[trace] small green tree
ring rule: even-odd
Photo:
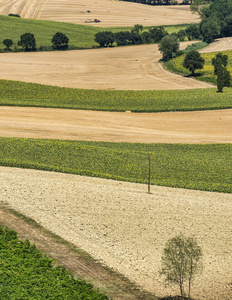
[[[192,76],[196,75],[195,74],[195,70],[200,69],[202,69],[204,67],[204,63],[205,61],[203,57],[201,57],[200,53],[198,51],[194,50],[192,50],[187,53],[184,59],[183,64],[184,68],[189,69],[189,72],[190,70]]]
[[[35,39],[34,34],[28,33],[26,33],[20,36],[20,41],[18,41],[18,45],[22,47],[26,51],[35,51],[36,49],[36,43]]]
[[[179,43],[177,40],[176,36],[167,35],[162,38],[160,43],[158,47],[159,51],[161,52],[163,56],[163,60],[167,61],[171,59],[175,53],[179,50]]]
[[[52,41],[51,39],[53,49],[60,50],[66,50],[68,47],[69,40],[67,36],[64,34],[60,32],[58,32],[53,36]]]
[[[179,235],[167,241],[166,245],[163,251],[162,262],[162,266],[160,274],[165,276],[165,280],[169,283],[179,285],[180,289],[181,297],[185,296],[184,295],[184,282],[187,281],[188,283],[188,295],[190,300],[191,284],[194,276],[202,270],[202,250],[195,239],[190,237],[184,237],[183,235]]]
[[[4,38],[3,43],[6,47],[6,51],[7,49],[8,51],[12,49],[9,48],[13,45],[13,41],[10,39],[5,39]]]
[[[222,92],[224,86],[230,86],[231,78],[230,72],[228,71],[226,67],[228,63],[228,56],[223,54],[224,53],[217,53],[215,57],[212,60],[212,64],[214,67],[214,73],[217,77],[217,84],[218,92]]]

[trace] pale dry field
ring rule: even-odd
[[[127,47],[83,50],[79,50],[64,52],[58,52],[14,53],[2,53],[0,56],[0,79],[18,80],[28,82],[57,86],[90,89],[106,89],[129,90],[155,90],[188,89],[212,87],[212,85],[189,78],[185,78],[165,70],[162,65],[158,62],[161,56],[157,45],[141,45]],[[193,42],[185,42],[180,44],[182,49]]]
[[[191,13],[189,7],[185,6],[156,6],[156,7],[114,0],[87,0],[83,1],[79,0],[0,0],[0,14],[7,15],[10,13],[16,13],[24,18],[28,18],[44,20],[50,20],[62,22],[68,22],[85,25],[85,20],[89,19],[94,20],[95,18],[101,20],[101,22],[97,24],[93,23],[87,24],[90,25],[104,27],[133,26],[136,24],[141,24],[145,26],[165,25],[186,24],[197,22],[199,22],[198,16]],[[87,9],[91,11],[91,13],[87,13]]]
[[[123,274],[144,288],[160,296],[179,293],[178,289],[166,288],[158,272],[161,265],[162,251],[167,240],[180,233],[195,236],[203,249],[204,257],[203,261],[204,267],[203,274],[196,278],[192,291],[192,295],[195,299],[222,300],[230,300],[232,289],[232,262],[231,258],[232,252],[232,195],[153,186],[151,188],[152,194],[148,194],[146,185],[128,183],[73,175],[31,170],[26,170],[0,167],[0,178],[1,186],[0,201],[8,204],[15,209],[32,218],[38,223],[85,250],[98,260]]]
[[[232,143],[232,110],[203,111],[197,112],[183,112],[151,113],[103,112],[91,111],[41,108],[19,107],[0,107],[0,136],[5,137],[37,138],[56,139],[82,140],[95,141],[118,142],[157,143],[188,143],[192,144],[201,143]]]

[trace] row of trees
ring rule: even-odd
[[[156,43],[160,42],[163,37],[168,35],[168,33],[163,26],[148,28],[150,29],[145,31],[142,25],[137,24],[129,31],[122,31],[115,33],[110,31],[106,31],[98,32],[95,36],[95,40],[101,47],[105,47],[112,46],[115,42],[119,46],[128,45],[132,45],[147,44]],[[171,34],[171,36],[175,36],[179,41],[183,41],[187,38],[188,40],[199,39],[200,37],[200,33],[199,26],[193,24],[189,26],[185,30],[181,30],[176,33]]]
[[[182,3],[180,3],[176,0],[123,0],[121,1],[133,2],[143,4],[155,6],[153,5],[179,5],[177,4],[182,5],[188,5],[192,3],[192,0],[183,0]]]
[[[22,35],[21,34],[20,39],[17,44],[25,50],[23,51],[36,51],[36,41],[34,36],[35,35],[30,33],[26,33]],[[58,32],[52,37],[52,41],[51,39],[53,49],[58,50],[64,50],[68,49],[68,45],[69,41],[68,37],[64,34],[60,32]],[[4,38],[3,43],[5,46],[7,51],[10,51],[12,46],[13,46],[13,41],[10,39],[5,39]]]

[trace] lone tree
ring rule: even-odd
[[[196,75],[195,74],[195,70],[200,69],[202,69],[204,66],[205,61],[204,58],[202,58],[199,52],[195,50],[192,50],[187,53],[184,59],[183,64],[184,68],[188,69],[190,71],[192,76]]]
[[[161,52],[163,56],[163,60],[167,61],[171,59],[175,53],[179,50],[179,43],[176,36],[167,35],[163,37],[160,42],[159,47],[158,47],[160,52]]]
[[[13,41],[10,39],[5,39],[4,38],[3,43],[6,47],[6,51],[7,49],[8,51],[12,49],[9,48],[13,45]]]
[[[198,246],[197,242],[194,238],[188,237],[188,238],[182,235],[179,235],[167,241],[166,245],[163,251],[162,262],[162,268],[160,274],[165,276],[166,281],[171,284],[175,284],[179,285],[180,289],[181,297],[185,296],[184,295],[184,282],[187,281],[188,283],[188,296],[190,300],[191,284],[193,279],[196,274],[202,270],[202,250],[200,246]]]
[[[36,49],[36,43],[35,39],[34,34],[28,33],[26,33],[20,36],[20,41],[18,41],[18,45],[24,48],[25,51],[35,51]]]
[[[228,63],[228,56],[221,53],[217,53],[215,57],[212,60],[212,64],[214,67],[214,73],[217,77],[217,84],[218,92],[222,92],[224,86],[230,86],[231,78],[230,72],[228,71],[226,67]]]
[[[57,32],[53,37],[51,41],[53,45],[53,49],[60,50],[66,50],[68,47],[69,40],[67,36],[64,34],[60,32]]]

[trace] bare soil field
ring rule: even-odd
[[[189,6],[151,6],[125,2],[116,0],[85,0],[87,1],[76,0],[0,0],[0,14],[7,15],[10,13],[15,13],[24,18],[38,19],[43,20],[50,20],[62,22],[69,22],[79,24],[84,24],[103,27],[132,26],[136,24],[141,24],[145,26],[187,24],[200,21],[197,15],[190,12]],[[99,19],[101,23],[84,23],[88,19]]]
[[[232,291],[232,262],[231,258],[232,252],[232,215],[232,195],[228,194],[204,192],[153,186],[149,195],[145,185],[121,182],[41,171],[16,169],[0,167],[1,194],[0,199],[1,203],[8,203],[11,207],[32,218],[37,222],[50,230],[88,252],[96,259],[121,273],[144,288],[158,295],[178,294],[178,289],[165,287],[158,273],[161,263],[162,251],[167,240],[179,233],[195,236],[203,249],[204,257],[204,269],[202,275],[196,278],[192,292],[195,299],[217,299],[230,300]]]
[[[135,46],[100,49],[82,50],[63,52],[12,53],[2,53],[0,56],[0,79],[16,80],[43,84],[57,86],[90,89],[106,89],[129,90],[155,90],[188,89],[212,87],[212,85],[189,78],[185,78],[165,70],[162,65],[158,62],[161,56],[157,45],[142,45]],[[193,42],[185,42],[180,44],[182,49]]]
[[[232,143],[232,110],[203,111],[195,112],[179,112],[157,113],[131,113],[84,111],[62,109],[11,107],[0,107],[0,136],[5,137],[38,138],[99,141],[116,142],[160,143]]]

